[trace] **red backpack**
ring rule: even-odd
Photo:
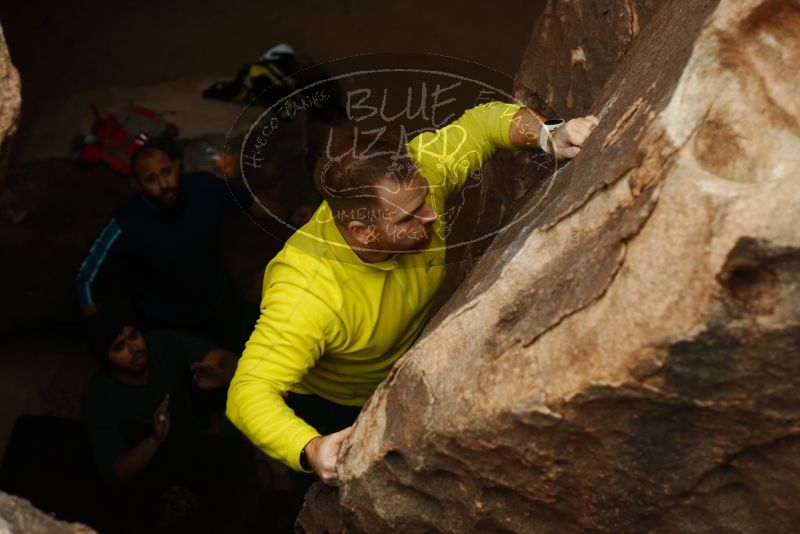
[[[131,103],[117,112],[102,117],[93,103],[91,108],[95,118],[90,135],[84,136],[77,160],[89,164],[105,163],[114,171],[127,175],[131,174],[129,162],[131,154],[146,142],[156,140],[166,141],[175,138],[179,133],[176,125],[167,121],[156,111]]]

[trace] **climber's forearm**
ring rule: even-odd
[[[516,113],[512,119],[509,133],[509,138],[511,142],[515,147],[528,150],[540,150],[539,142],[541,129],[546,118],[527,107],[522,107]]]
[[[115,478],[120,481],[132,478],[140,473],[147,465],[158,450],[161,442],[153,436],[148,436],[130,450],[118,456],[115,460],[113,466],[113,473]]]

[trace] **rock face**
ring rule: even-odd
[[[12,63],[1,27],[0,28],[0,220],[4,223],[11,222],[15,223],[25,217],[25,210],[21,208],[17,199],[5,186],[6,170],[10,153],[12,141],[18,125],[21,106],[20,79],[18,72]]]
[[[663,3],[656,0],[602,0],[593,2],[569,2],[551,1],[533,28],[531,39],[515,79],[514,93],[516,97],[536,107],[539,111],[550,116],[574,116],[587,114],[608,80],[620,64],[631,44]]]
[[[589,110],[603,119],[580,156],[525,194],[513,225],[497,238],[462,285],[368,403],[342,453],[338,510],[331,510],[331,489],[311,492],[297,526],[306,532],[634,532],[792,532],[800,518],[800,237],[800,73],[800,4],[775,0],[671,0],[652,17]],[[312,513],[319,502],[329,513]]]
[[[0,27],[0,169],[4,169],[0,174],[0,185],[2,183],[10,149],[11,138],[16,131],[21,107],[20,78],[17,70],[13,65],[10,58],[3,33]]]
[[[573,117],[587,114],[634,40],[661,4],[653,0],[602,0],[593,2],[549,2],[535,24],[519,70],[514,78],[513,95],[547,117]],[[473,202],[472,213],[456,222],[451,242],[473,242],[465,251],[460,248],[449,251],[450,270],[440,296],[444,299],[462,282],[474,263],[486,250],[491,241],[482,237],[491,234],[519,209],[518,200],[529,190],[553,174],[554,162],[546,155],[527,152],[500,152],[486,167],[477,202]]]
[[[66,523],[55,519],[32,506],[28,501],[0,492],[0,534],[90,534],[96,532],[92,529],[79,523]]]

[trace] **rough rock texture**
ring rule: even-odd
[[[330,504],[332,489],[311,492],[297,528],[305,531],[396,532],[792,532],[800,518],[800,234],[800,73],[800,5],[790,0],[672,0],[654,15],[590,110],[604,118],[580,156],[525,195],[514,224],[497,239],[427,331],[370,400],[343,451],[338,513],[312,514],[318,501]]]
[[[80,523],[67,523],[57,520],[35,508],[26,500],[0,492],[0,534],[89,534],[96,531]]]
[[[17,70],[12,63],[3,33],[0,27],[0,169],[5,169],[9,153],[11,139],[17,128],[21,104],[20,87],[20,78]],[[0,184],[2,184],[4,172],[0,172]]]
[[[513,95],[545,116],[569,118],[586,114],[621,61],[636,36],[641,32],[661,3],[654,0],[602,0],[590,2],[550,1],[535,24],[521,64],[513,82]],[[545,154],[521,151],[517,152],[500,152],[484,169],[484,178],[474,201],[467,205],[470,211],[456,221],[449,243],[471,242],[470,246],[452,248],[448,255],[449,271],[440,295],[443,302],[461,282],[490,244],[497,229],[519,210],[518,200],[536,184],[540,183],[553,173],[555,162]]]
[[[515,79],[514,93],[516,97],[533,105],[540,104],[539,111],[552,116],[573,116],[587,113],[601,92],[605,84],[617,68],[631,44],[663,3],[656,0],[600,0],[590,2],[550,1],[533,28],[531,39]]]
[[[0,222],[16,222],[24,218],[25,214],[14,195],[5,186],[6,170],[13,138],[18,126],[21,105],[20,84],[20,78],[17,70],[12,63],[1,26],[0,29]]]

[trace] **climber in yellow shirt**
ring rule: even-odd
[[[573,158],[599,121],[591,116],[561,122],[547,121],[529,108],[494,101],[466,111],[460,118],[440,130],[420,134],[404,147],[381,142],[371,145],[368,154],[353,149],[353,139],[333,150],[319,163],[315,179],[324,200],[310,221],[298,230],[266,268],[264,278],[260,317],[242,355],[228,393],[227,416],[259,448],[297,471],[314,472],[326,483],[335,483],[337,454],[360,409],[399,358],[417,338],[426,323],[433,299],[445,275],[444,207],[447,196],[460,190],[470,175],[492,157],[496,149],[545,149],[558,158]]]

